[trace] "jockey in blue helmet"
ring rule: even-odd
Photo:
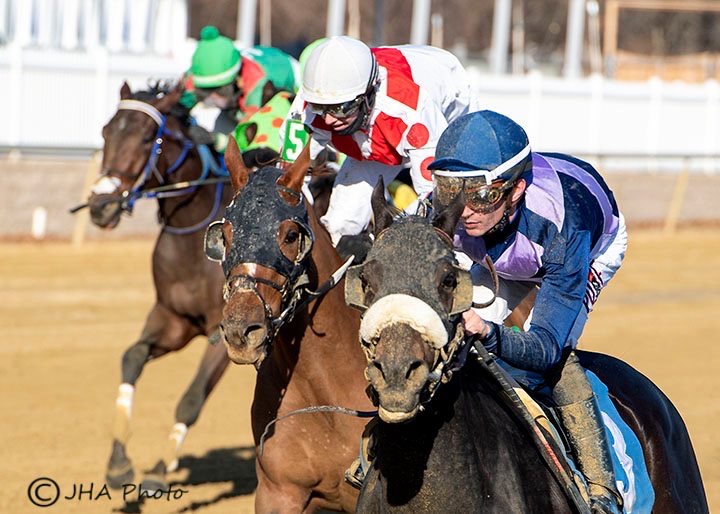
[[[487,270],[481,266],[488,255],[504,285],[493,305],[487,309],[471,309],[463,314],[466,332],[478,336],[486,348],[498,356],[504,368],[526,387],[539,391],[549,386],[572,445],[579,467],[586,477],[593,512],[622,512],[623,497],[618,493],[611,452],[596,395],[573,350],[599,292],[620,267],[627,245],[624,220],[606,183],[591,165],[568,155],[532,153],[526,132],[511,119],[492,111],[479,111],[462,116],[450,123],[439,139],[434,160],[429,167],[434,176],[433,205],[438,211],[459,197],[465,204],[454,238],[459,260],[465,259],[477,284],[487,279]],[[522,332],[504,326],[503,321],[513,307],[511,295],[519,283],[522,295],[537,287],[534,305]],[[628,469],[627,476],[648,475],[641,461],[642,469]],[[636,437],[627,428],[626,441]],[[649,500],[651,506],[654,496],[650,486]],[[603,413],[614,409],[603,404]]]

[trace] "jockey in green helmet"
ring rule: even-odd
[[[285,91],[294,94],[298,86],[298,63],[294,58],[276,48],[259,46],[239,51],[230,39],[220,34],[217,28],[208,25],[201,30],[200,39],[194,52],[186,86],[187,93],[181,102],[190,109],[199,102],[219,108],[221,112],[216,120],[213,132],[221,136],[215,139],[205,131],[205,137],[201,134],[202,130],[196,130],[194,136],[199,135],[202,143],[214,143],[217,150],[223,150],[227,139],[226,135],[232,131],[239,120],[248,117],[261,108],[264,103],[281,91]]]

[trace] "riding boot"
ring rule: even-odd
[[[592,513],[622,513],[622,498],[617,489],[610,448],[598,404],[586,375],[575,354],[571,352],[562,370],[560,378],[553,390],[553,398],[556,404],[575,457],[577,466],[586,478]]]

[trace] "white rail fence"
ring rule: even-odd
[[[485,75],[470,67],[471,75],[482,106],[503,112],[520,122],[528,130],[534,149],[588,155],[695,157],[705,171],[720,168],[717,157],[720,152],[720,86],[713,80],[703,84],[665,83],[655,79],[645,82],[618,82],[597,77],[571,80],[532,74],[523,77]],[[23,49],[16,45],[0,47],[0,96],[4,104],[4,123],[0,124],[0,147],[24,149],[42,148],[62,150],[69,148],[90,151],[101,147],[100,129],[115,110],[120,86],[125,79],[135,88],[144,87],[149,77],[178,79],[188,65],[192,44],[188,49],[172,57],[164,57],[110,52],[102,47],[89,52]]]

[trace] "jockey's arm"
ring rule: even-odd
[[[519,332],[496,323],[484,322],[488,327],[484,330],[476,328],[477,332],[487,336],[483,338],[484,346],[508,363],[516,368],[543,373],[549,370],[559,363],[572,328],[583,304],[589,268],[591,238],[588,232],[582,231],[574,234],[568,242],[561,262],[549,262],[544,265],[545,273],[536,298],[529,330],[525,332]]]
[[[418,195],[422,195],[431,192],[433,187],[431,173],[428,169],[428,165],[433,161],[438,140],[448,123],[439,107],[433,101],[422,104],[417,113],[417,118],[410,125],[401,143],[405,148],[398,149],[400,153],[408,156],[413,187]]]
[[[279,145],[282,149],[286,143],[286,137],[288,137],[288,124],[297,121],[304,123],[306,128],[310,133],[309,145],[311,145],[310,156],[313,162],[330,142],[330,133],[326,131],[316,129],[309,126],[306,122],[308,118],[308,113],[305,107],[305,103],[299,94],[293,100],[287,116],[283,122],[279,130]],[[287,141],[287,144],[297,144],[297,142]]]

